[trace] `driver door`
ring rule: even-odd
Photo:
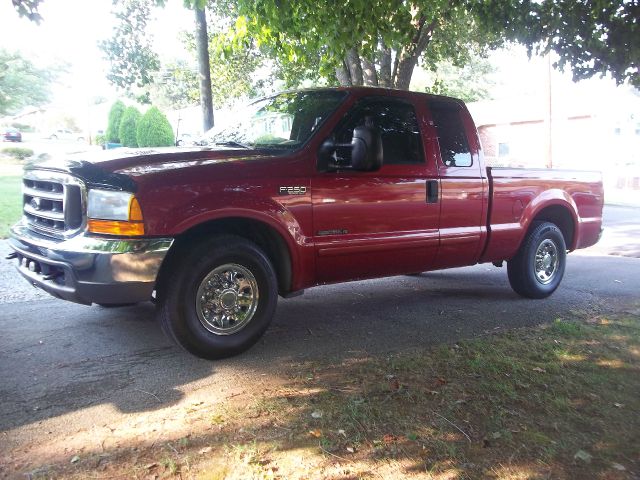
[[[426,162],[424,158],[434,158],[425,151],[421,127],[424,123],[424,112],[402,98],[386,97],[366,97],[357,102],[331,135],[337,144],[350,144],[354,127],[366,124],[374,126],[381,133],[383,148],[383,165],[379,171],[367,172],[348,170],[326,170],[319,161],[319,170],[311,181],[317,278],[318,284],[425,271],[432,265],[439,245],[439,205],[438,200],[439,182],[436,167],[432,162]],[[348,163],[349,148],[338,148],[336,154]]]

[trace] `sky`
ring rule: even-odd
[[[97,96],[114,97],[118,94],[106,79],[108,64],[103,58],[103,53],[98,47],[99,41],[109,38],[116,21],[111,13],[112,0],[44,0],[40,9],[43,20],[39,25],[18,16],[10,2],[6,0],[0,2],[0,46],[9,50],[18,50],[40,67],[63,63],[69,64],[69,71],[53,89],[54,103],[67,106],[71,111],[81,108]],[[189,58],[179,39],[180,32],[193,28],[193,15],[182,6],[182,0],[169,0],[165,9],[157,9],[156,18],[150,23],[150,31],[153,36],[154,48],[163,58]]]

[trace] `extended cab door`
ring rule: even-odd
[[[439,243],[438,228],[439,214],[437,170],[435,164],[425,160],[433,157],[426,152],[421,132],[426,125],[424,109],[400,98],[386,97],[366,97],[357,101],[332,134],[333,141],[340,144],[350,144],[354,127],[367,124],[376,127],[381,132],[383,147],[383,166],[379,171],[367,172],[327,169],[320,158],[317,173],[311,182],[317,279],[321,283],[424,271],[432,265]],[[338,148],[336,156],[349,161],[350,148]]]
[[[487,185],[485,170],[480,160],[480,145],[473,122],[467,110],[456,100],[435,99],[428,101],[432,125],[428,141],[437,144],[438,168],[441,185],[440,236],[440,246],[434,268],[445,268],[475,264],[479,258],[486,239]]]

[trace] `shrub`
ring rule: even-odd
[[[156,107],[151,107],[142,117],[138,122],[137,135],[137,142],[139,147],[171,146],[175,144],[174,134],[171,126],[166,116]]]
[[[138,147],[137,136],[137,126],[142,115],[135,106],[130,106],[125,110],[120,123],[119,132],[120,143],[126,147]]]
[[[21,161],[33,156],[34,152],[32,149],[21,147],[10,147],[2,149],[2,152],[7,155]]]
[[[119,132],[119,128],[122,116],[126,108],[123,102],[117,100],[112,106],[109,112],[108,123],[106,134],[106,138],[108,142],[115,143],[120,143]]]
[[[97,134],[94,138],[94,144],[102,146],[103,145],[106,143],[106,136],[101,134]]]

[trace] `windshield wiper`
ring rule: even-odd
[[[234,141],[224,141],[220,142],[215,142],[215,145],[233,147],[239,147],[245,149],[251,149],[251,147],[247,145]]]

